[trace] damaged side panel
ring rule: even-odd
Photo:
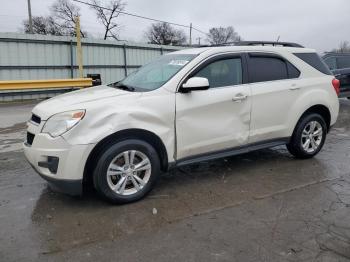
[[[170,162],[174,161],[174,146],[175,142],[174,133],[175,103],[175,94],[165,90],[159,89],[152,92],[144,93],[138,97],[127,97],[123,100],[118,99],[118,104],[112,99],[101,101],[106,105],[102,108],[97,106],[96,110],[90,109],[86,114],[86,119],[84,118],[76,129],[73,129],[63,136],[70,144],[96,144],[108,136],[123,130],[132,129],[139,129],[148,131],[153,133],[159,137],[167,150],[168,159]]]
[[[248,142],[249,134],[251,102],[249,85],[238,85],[219,88],[212,88],[208,90],[185,93],[176,93],[176,119],[177,147],[178,149],[176,159],[180,159],[213,151],[236,147],[246,144]],[[243,94],[247,96],[246,100],[242,102],[235,102],[231,99],[238,94]]]

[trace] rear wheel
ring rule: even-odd
[[[113,144],[102,153],[99,159],[93,175],[95,187],[100,194],[111,202],[120,204],[133,202],[142,198],[151,191],[160,173],[160,163],[158,155],[154,148],[146,142],[134,139],[130,139]]]
[[[298,123],[294,131],[293,135],[289,144],[287,144],[287,148],[291,154],[298,158],[305,159],[310,158],[314,156],[319,153],[322,148],[324,144],[327,132],[327,127],[325,121],[322,116],[318,114],[313,113],[303,116],[302,118]]]

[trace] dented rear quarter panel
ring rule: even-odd
[[[339,112],[339,103],[338,98],[331,83],[333,77],[329,76],[324,76],[317,78],[307,78],[303,80],[303,86],[299,93],[298,98],[290,109],[287,116],[286,120],[289,124],[289,128],[285,135],[292,135],[295,127],[300,118],[307,110],[313,106],[318,105],[322,105],[328,108],[331,116],[330,125],[334,125],[337,120]],[[324,80],[328,78],[328,82]]]

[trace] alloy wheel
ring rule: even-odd
[[[307,124],[303,130],[301,140],[302,147],[306,152],[311,153],[315,152],[319,147],[322,141],[323,135],[323,131],[322,127],[320,123],[316,121],[312,121]]]
[[[107,173],[107,178],[108,184],[111,190],[118,194],[126,196],[127,195],[132,195],[138,192],[144,188],[150,179],[152,168],[150,159],[143,153],[139,151],[135,150],[130,150],[121,153],[114,158],[111,162],[108,168]]]

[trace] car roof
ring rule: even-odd
[[[197,55],[206,52],[211,53],[234,52],[252,52],[256,51],[261,52],[276,52],[276,51],[280,53],[286,52],[293,53],[313,53],[317,52],[313,49],[296,47],[286,47],[266,46],[220,46],[216,47],[207,47],[195,48],[185,49],[171,53],[174,54],[192,54]]]

